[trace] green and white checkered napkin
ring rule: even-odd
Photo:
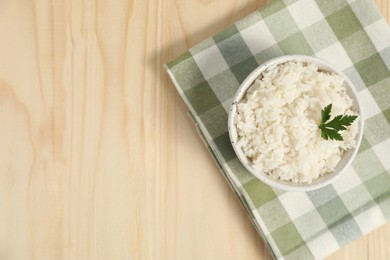
[[[265,240],[276,258],[295,259],[323,258],[353,240],[386,223],[390,217],[390,29],[372,0],[297,0],[275,0],[265,7],[244,18],[222,32],[200,43],[167,65],[167,70],[180,94],[187,104],[200,133],[227,180],[246,209],[257,230]],[[284,54],[301,54],[317,56],[332,63],[344,72],[356,86],[365,118],[364,137],[358,154],[349,170],[334,183],[319,190],[308,192],[284,192],[274,189],[258,180],[248,173],[237,158],[230,144],[227,129],[227,117],[232,98],[240,84],[250,72],[260,64],[269,59]]]

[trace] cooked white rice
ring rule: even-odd
[[[252,163],[255,170],[266,173],[273,178],[298,183],[310,183],[317,178],[334,170],[345,150],[354,147],[356,143],[355,138],[358,132],[358,118],[345,130],[340,132],[344,141],[325,140],[321,136],[321,130],[317,127],[321,120],[321,111],[327,104],[332,104],[331,118],[337,115],[344,114],[357,115],[352,109],[352,99],[347,95],[343,78],[335,73],[321,72],[316,65],[299,62],[289,62],[270,67],[259,76],[248,90],[244,97],[237,105],[237,112],[234,122],[236,126],[238,137],[237,145]]]

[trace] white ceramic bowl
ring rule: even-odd
[[[248,75],[239,88],[234,98],[229,114],[228,123],[228,127],[230,139],[235,152],[241,162],[249,172],[265,183],[275,188],[287,191],[308,191],[318,189],[327,185],[336,180],[349,167],[355,156],[360,145],[363,133],[363,124],[364,122],[361,109],[354,86],[348,78],[344,74],[329,63],[315,57],[299,55],[285,55],[270,60],[257,67],[252,73]],[[319,177],[309,184],[305,183],[295,183],[288,181],[276,180],[263,172],[256,171],[252,166],[252,164],[244,154],[241,149],[237,147],[237,135],[234,123],[234,118],[236,114],[236,105],[243,97],[256,78],[267,68],[272,65],[280,64],[290,61],[309,63],[317,65],[321,71],[335,72],[345,78],[345,85],[348,95],[353,99],[353,110],[357,112],[359,116],[359,130],[357,136],[356,148],[345,151],[334,172]]]

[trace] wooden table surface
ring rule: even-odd
[[[122,1],[94,0],[46,1],[0,0],[0,260],[105,259],[271,259],[261,240],[208,153],[187,114],[187,110],[161,66],[195,44],[219,31],[263,5],[267,1],[243,0],[149,0]],[[390,223],[336,252],[328,259],[390,259]],[[386,0],[380,0],[377,4],[388,21],[390,8]]]

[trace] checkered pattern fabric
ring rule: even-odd
[[[180,94],[188,106],[192,117],[202,137],[227,180],[247,211],[254,225],[269,247],[272,254],[279,259],[300,259],[323,258],[353,240],[386,223],[390,216],[390,29],[373,2],[369,0],[275,0],[268,5],[237,22],[222,32],[204,41],[166,65],[167,70]],[[316,191],[306,192],[285,192],[274,189],[258,180],[248,173],[236,157],[229,140],[227,129],[228,111],[233,97],[240,84],[252,70],[265,61],[284,54],[302,54],[315,56],[328,61],[344,72],[352,81],[356,87],[365,117],[364,137],[357,156],[349,170],[334,183]]]

